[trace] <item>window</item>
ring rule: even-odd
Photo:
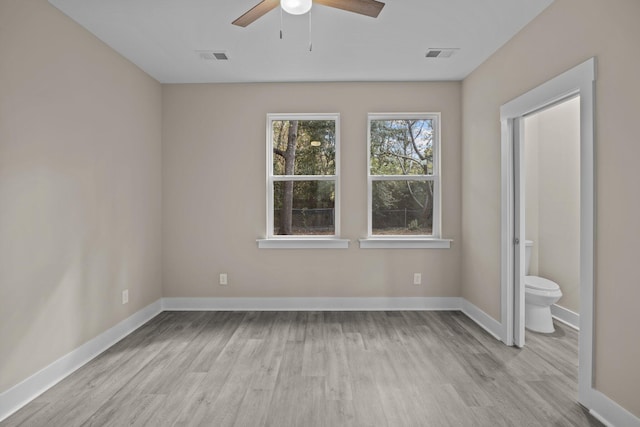
[[[440,238],[440,182],[439,159],[439,123],[440,115],[436,113],[410,114],[370,114],[368,121],[369,134],[368,143],[369,158],[368,162],[369,222],[368,239],[361,240],[361,247],[383,247],[368,245],[370,239],[405,241],[411,239],[430,239],[428,245],[411,245],[402,247],[448,247],[449,243],[435,245],[431,244]]]
[[[259,247],[346,247],[345,242],[338,239],[339,233],[339,114],[270,114],[267,118],[267,239],[259,240]],[[291,241],[307,241],[300,245],[291,246]],[[282,242],[269,243],[278,240]]]

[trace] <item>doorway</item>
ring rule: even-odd
[[[501,162],[502,173],[501,194],[502,205],[501,220],[501,296],[503,339],[506,345],[525,346],[525,302],[524,279],[526,228],[524,217],[526,209],[525,201],[524,152],[525,121],[527,117],[573,98],[579,99],[580,118],[579,167],[580,172],[579,215],[579,292],[580,296],[578,398],[579,402],[588,407],[593,389],[593,294],[594,268],[594,170],[593,127],[595,63],[593,58],[501,106],[502,143]]]
[[[522,286],[518,281],[524,279],[525,305],[529,295],[540,305],[533,305],[529,311],[525,310],[525,341],[529,331],[551,333],[553,328],[550,316],[579,330],[580,261],[580,99],[578,95],[523,117],[523,130],[520,141],[514,141],[523,151],[523,163],[514,168],[514,178],[523,180],[523,192],[515,197],[517,203],[518,196],[524,199],[524,210],[519,217],[524,224],[525,265],[518,266],[521,273],[514,276],[516,287]],[[548,288],[555,288],[559,291],[548,292]],[[531,295],[528,294],[528,287],[532,287]]]

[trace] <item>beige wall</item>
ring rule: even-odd
[[[461,83],[365,83],[163,85],[163,271],[164,297],[269,297],[460,296],[460,205]],[[443,237],[455,239],[451,249],[409,250],[358,249],[358,240],[367,234],[367,112],[433,112],[442,111]],[[257,249],[256,239],[266,235],[266,181],[266,113],[336,112],[341,113],[342,237],[351,239],[350,249],[294,250]],[[229,273],[229,287],[218,286],[218,273]],[[422,272],[423,286],[412,285],[414,272]]]
[[[640,356],[640,332],[636,305],[640,298],[637,274],[637,243],[640,239],[640,194],[637,190],[639,148],[636,123],[640,113],[640,57],[634,55],[640,35],[637,19],[640,15],[640,3],[636,0],[556,0],[553,4],[463,81],[463,236],[463,296],[495,318],[500,319],[500,139],[499,106],[592,56],[597,56],[598,69],[596,87],[596,168],[597,216],[595,282],[595,387],[636,415],[640,417],[640,369],[636,366]]]
[[[526,205],[526,237],[534,241],[532,256],[532,274],[547,278],[559,284],[563,295],[557,304],[579,314],[580,292],[580,109],[579,97],[536,114],[525,119]]]
[[[161,86],[48,4],[45,0],[1,0],[0,5],[0,189],[0,392],[4,391],[160,297],[161,143]],[[121,305],[121,290],[129,288],[130,304]]]

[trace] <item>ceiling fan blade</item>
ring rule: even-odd
[[[327,6],[376,18],[379,14],[385,4],[375,0],[312,0],[316,3]]]
[[[242,27],[246,27],[247,26],[270,11],[280,5],[280,0],[263,0],[244,14],[232,22],[232,24]]]

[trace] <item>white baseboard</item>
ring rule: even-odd
[[[552,316],[559,321],[579,331],[579,324],[580,318],[579,314],[574,312],[559,305],[554,304],[550,306]]]
[[[640,427],[640,419],[602,393],[595,389],[591,389],[590,396],[591,408],[589,408],[591,414],[608,427]]]
[[[461,298],[462,305],[460,306],[463,313],[497,339],[504,342],[502,338],[502,330],[503,328],[501,323],[494,319],[479,308],[464,298]]]
[[[162,298],[162,306],[165,311],[195,311],[199,310],[226,311],[230,310],[237,311],[334,311],[356,311],[361,310],[365,311],[406,310],[461,310],[462,298],[454,297],[369,297],[362,298],[356,297],[333,298],[329,297],[290,298]]]
[[[31,401],[104,351],[154,317],[162,311],[161,300],[155,302],[142,309],[49,365],[6,391],[0,394],[0,422]]]

